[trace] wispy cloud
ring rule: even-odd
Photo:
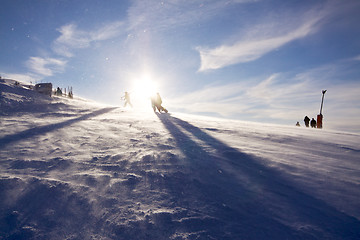
[[[242,111],[248,107],[238,103],[242,101],[241,97],[242,98],[249,83],[241,82],[240,83],[236,83],[224,85],[207,86],[194,92],[189,93],[182,96],[176,99],[170,100],[168,104],[174,108],[180,108],[188,112],[206,113],[214,113],[225,116],[229,116],[236,112]],[[233,104],[236,102],[238,104]]]
[[[213,48],[201,46],[196,48],[200,55],[201,64],[199,70],[200,71],[213,70],[222,68],[230,65],[235,64],[253,61],[260,58],[266,54],[279,48],[295,40],[303,38],[317,32],[324,20],[332,11],[330,7],[326,6],[321,9],[315,8],[302,13],[289,13],[285,11],[280,17],[260,17],[257,24],[250,25],[245,28],[242,28],[237,34],[237,41],[231,41],[235,43],[225,43]],[[227,41],[225,38],[223,41]]]
[[[90,47],[91,43],[98,41],[102,41],[110,39],[119,35],[122,31],[123,22],[118,22],[113,22],[106,25],[100,28],[90,31],[86,31],[78,29],[77,25],[73,24],[68,24],[61,27],[57,29],[61,34],[54,42],[52,48],[54,52],[62,56],[67,57],[72,57],[74,49],[79,49],[86,48]]]
[[[34,82],[53,75],[64,72],[68,62],[66,59],[74,56],[73,51],[77,49],[86,48],[90,47],[93,42],[108,40],[117,36],[122,32],[123,23],[118,21],[106,24],[99,28],[89,31],[79,30],[76,24],[67,24],[57,29],[60,33],[59,37],[55,39],[52,45],[52,50],[57,54],[62,56],[62,59],[54,57],[44,57],[34,56],[29,58],[25,63],[25,65],[28,69],[30,73],[24,74],[3,74],[5,77],[12,78],[26,82]]]
[[[280,73],[276,73],[264,78],[259,78],[241,82],[223,85],[206,86],[202,89],[182,96],[169,102],[172,107],[185,106],[182,108],[189,112],[200,112],[215,113],[226,117],[230,117],[239,114],[248,114],[248,117],[255,118],[265,117],[264,111],[268,111],[267,117],[271,117],[279,112],[286,112],[291,109],[308,108],[306,105],[314,101],[318,95],[314,89],[321,89],[318,83],[309,80],[310,76],[292,76],[288,74]],[[293,102],[299,102],[296,104]]]
[[[2,73],[1,77],[8,79],[18,80],[19,81],[26,83],[33,83],[37,81],[39,79],[34,74],[30,73],[25,74],[17,73],[4,73],[6,72]]]
[[[111,39],[118,36],[120,34],[124,32],[124,23],[120,21],[116,21],[105,25],[102,27],[90,32],[89,34],[90,36],[91,42],[96,41],[102,41],[106,40]]]
[[[212,114],[227,117],[244,119],[253,121],[266,119],[266,121],[281,123],[294,123],[302,120],[305,115],[315,117],[319,112],[322,93],[321,90],[327,89],[323,111],[326,121],[326,126],[341,129],[341,123],[348,124],[342,128],[355,129],[360,132],[359,118],[360,98],[358,91],[360,84],[358,81],[334,81],[337,79],[351,78],[351,74],[345,73],[349,66],[345,61],[339,61],[333,64],[330,64],[298,73],[275,73],[263,78],[252,79],[246,82],[207,87],[180,97],[169,102],[172,108],[180,109],[187,112]]]
[[[354,56],[353,60],[360,61],[360,55],[359,55],[355,57]]]
[[[26,63],[27,68],[28,67],[30,71],[42,76],[45,77],[54,75],[54,73],[63,72],[67,62],[67,61],[59,59],[51,58],[31,57],[30,58]]]
[[[258,0],[233,0],[225,1],[207,0],[199,2],[200,1],[185,1],[179,0],[165,1],[147,0],[149,1],[135,0],[128,11],[128,28],[130,31],[145,30],[150,30],[154,31],[165,30],[171,28],[176,28],[180,26],[184,26],[193,25],[205,20],[207,20],[215,16],[220,12],[229,7],[235,4],[240,4],[252,2],[256,2]]]
[[[53,50],[58,54],[67,57],[72,57],[73,55],[72,50],[75,49],[84,48],[89,47],[90,41],[89,37],[87,33],[83,31],[77,30],[77,26],[73,24],[69,24],[61,27],[57,29],[61,34],[54,42],[53,46]]]

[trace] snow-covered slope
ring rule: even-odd
[[[0,239],[360,239],[360,135],[348,133],[274,125],[265,125],[173,113],[156,115],[150,111],[138,111],[119,107],[105,106],[81,99],[70,99],[44,96],[9,81],[0,82],[1,104],[0,119]]]

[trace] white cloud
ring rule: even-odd
[[[168,105],[175,108],[180,108],[185,110],[189,112],[199,112],[216,113],[224,116],[228,116],[233,114],[234,112],[238,112],[244,110],[247,106],[240,104],[233,104],[236,102],[241,102],[246,88],[249,83],[240,82],[242,83],[236,83],[224,85],[211,86],[207,86],[197,91],[190,93],[184,95],[176,99],[172,99],[168,101]]]
[[[176,28],[180,26],[184,26],[193,25],[205,20],[207,20],[215,16],[220,12],[229,7],[235,4],[242,4],[252,2],[256,2],[256,0],[239,0],[219,1],[215,0],[193,1],[174,0],[170,1],[142,0],[135,0],[128,11],[128,22],[130,31],[134,31],[153,30],[151,31],[165,30],[171,28]]]
[[[354,56],[353,60],[360,61],[360,55],[359,55],[355,57]]]
[[[117,36],[121,33],[123,32],[123,22],[117,21],[106,25],[96,30],[89,33],[91,41],[100,41],[107,40],[113,38]]]
[[[102,41],[110,39],[117,36],[122,32],[122,28],[123,22],[113,22],[102,27],[92,31],[87,31],[81,30],[74,24],[68,24],[61,27],[57,29],[61,35],[54,41],[53,46],[53,51],[62,56],[69,57],[73,57],[73,50],[78,49],[86,48],[90,47],[91,43],[97,41]]]
[[[67,62],[63,60],[52,58],[31,57],[30,58],[26,63],[26,66],[33,72],[42,76],[52,76],[54,73],[63,72]]]
[[[244,120],[276,122],[290,124],[294,124],[298,121],[302,122],[303,116],[315,117],[319,113],[322,94],[322,90],[327,89],[323,108],[324,120],[327,128],[333,127],[338,129],[342,123],[347,125],[342,127],[343,130],[348,126],[359,131],[360,111],[360,97],[359,93],[360,86],[360,82],[353,79],[349,73],[342,75],[349,66],[347,61],[337,61],[337,62],[299,73],[275,73],[263,78],[253,79],[246,82],[207,87],[172,100],[167,103],[172,108],[180,109],[185,112],[213,114],[233,118],[239,118]],[[346,78],[353,81],[345,81]],[[344,79],[340,82],[338,79]],[[352,71],[356,71],[354,67]]]
[[[67,57],[72,57],[74,49],[86,48],[90,46],[92,42],[110,39],[118,35],[121,31],[121,26],[124,25],[120,22],[113,22],[102,27],[92,31],[87,32],[82,30],[79,30],[75,24],[68,24],[63,26],[58,29],[61,35],[53,42],[53,51],[62,56]],[[67,61],[62,59],[47,57],[31,57],[24,63],[30,72],[27,74],[3,74],[3,77],[11,78],[25,82],[34,82],[40,80],[45,77],[53,76],[56,73],[60,73],[64,71],[67,63]]]
[[[256,36],[252,36],[247,39],[242,40],[232,45],[223,45],[212,49],[200,47],[196,50],[200,51],[201,65],[199,71],[204,71],[214,69],[218,69],[229,65],[252,61],[261,57],[267,53],[276,49],[288,43],[297,39],[302,38],[312,33],[316,30],[316,25],[322,17],[318,16],[311,19],[307,19],[300,27],[294,27],[286,26],[286,29],[296,29],[285,32],[277,28],[281,28],[280,24],[266,24],[266,26],[272,25],[273,31],[267,31],[271,33],[272,32],[279,34],[275,36],[271,35],[265,37],[263,33],[257,33]],[[265,27],[257,27],[262,29]]]
[[[254,86],[248,88],[246,92],[247,98],[252,99],[256,101],[269,106],[282,105],[292,105],[295,100],[301,102],[297,105],[302,105],[303,99],[311,99],[314,95],[314,89],[320,88],[319,86],[306,78],[300,78],[297,76],[288,76],[285,74],[277,73],[279,74],[274,74],[265,79]],[[290,79],[288,81],[284,80],[288,78]]]
[[[14,73],[2,73],[1,77],[4,78],[9,79],[16,80],[20,81],[24,83],[35,83],[38,79],[39,81],[38,76],[34,76],[36,75],[30,73],[26,74]]]
[[[72,57],[73,55],[71,51],[71,50],[81,48],[85,48],[89,46],[90,42],[90,40],[85,32],[77,30],[77,29],[76,25],[72,24],[71,24],[60,27],[61,28],[57,29],[61,34],[55,41],[53,45],[53,50],[58,54],[67,57]]]

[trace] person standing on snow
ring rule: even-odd
[[[307,127],[309,127],[310,119],[308,116],[305,116],[304,120],[306,128]]]
[[[316,128],[316,121],[313,117],[310,124],[312,128]]]
[[[128,106],[126,105],[129,104],[131,108],[132,107],[133,107],[130,100],[130,96],[128,92],[125,92],[125,94],[122,98],[124,101],[125,99],[124,107]]]

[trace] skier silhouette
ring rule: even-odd
[[[151,101],[152,107],[155,113],[157,108],[160,114],[162,110],[163,111],[166,113],[169,111],[163,107],[162,104],[162,99],[159,93],[156,93],[156,95],[151,97]]]
[[[122,100],[125,100],[124,107],[128,106],[127,105],[127,104],[131,106],[129,107],[133,107],[130,100],[130,96],[128,92],[125,92],[125,94],[122,98]]]

